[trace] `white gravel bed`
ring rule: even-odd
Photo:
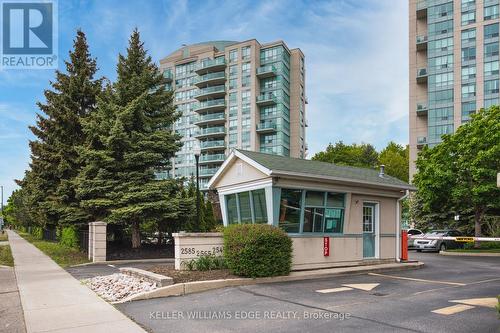
[[[81,281],[100,296],[100,297],[109,302],[116,302],[135,294],[152,290],[157,289],[156,283],[149,282],[142,279],[120,273],[116,273],[111,275],[94,277],[94,278],[83,280]]]

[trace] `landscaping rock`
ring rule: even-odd
[[[91,279],[83,280],[83,283],[105,300],[109,302],[115,302],[136,294],[157,289],[157,284],[149,281],[125,274],[115,273],[115,274],[104,276],[99,276]]]

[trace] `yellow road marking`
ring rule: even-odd
[[[328,289],[316,290],[316,292],[321,293],[332,293],[336,292],[347,291],[352,290],[352,288],[344,287],[340,287],[338,288]]]
[[[396,279],[406,280],[420,282],[443,284],[459,286],[464,286],[467,284],[454,282],[444,281],[430,280],[414,278],[405,277],[390,275],[381,274],[377,273],[368,273],[369,275],[378,276]]]
[[[476,298],[472,299],[454,300],[450,300],[450,302],[471,305],[481,306],[493,308],[498,304],[498,300],[495,298]]]
[[[460,305],[455,305],[438,309],[431,311],[432,312],[437,314],[446,315],[451,315],[457,313],[474,308],[474,306],[459,304]]]
[[[368,283],[366,284],[343,284],[343,286],[353,288],[362,290],[366,291],[370,291],[379,285],[379,283]]]

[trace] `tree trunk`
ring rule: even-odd
[[[135,221],[133,222],[132,223],[132,248],[135,249],[140,247],[141,245],[139,222]]]
[[[481,225],[483,214],[483,209],[479,207],[476,207],[475,210],[474,218],[475,228],[475,237],[480,237],[481,235]],[[479,241],[475,241],[474,246],[475,248],[479,248],[480,244],[480,242]]]

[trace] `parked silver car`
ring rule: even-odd
[[[462,248],[464,244],[454,241],[456,240],[435,240],[425,239],[425,237],[447,237],[449,236],[454,237],[461,236],[460,232],[456,230],[436,230],[430,232],[423,235],[424,239],[414,239],[414,245],[418,252],[427,251],[434,251],[439,252],[448,249]]]
[[[411,250],[417,249],[414,243],[415,239],[415,237],[419,237],[423,235],[424,234],[421,230],[412,228],[407,230],[408,238],[408,249]]]

